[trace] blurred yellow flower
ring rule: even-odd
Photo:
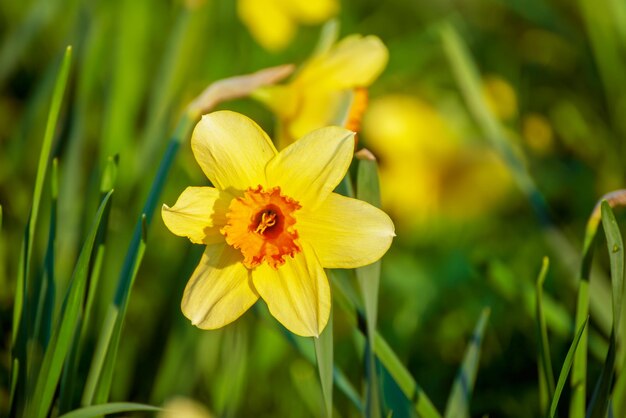
[[[284,49],[294,37],[299,24],[312,25],[319,24],[335,16],[339,10],[339,4],[337,0],[238,0],[237,7],[239,16],[257,42],[266,49],[272,51],[278,51]]]
[[[375,36],[352,35],[343,39],[336,44],[310,58],[295,75],[289,84],[263,87],[253,93],[253,97],[268,106],[278,116],[277,142],[280,149],[309,132],[320,127],[331,125],[343,126],[353,130],[358,130],[362,114],[367,102],[367,87],[378,77],[385,67],[388,60],[388,50],[379,38]]]
[[[460,220],[474,217],[486,211],[501,199],[511,184],[510,176],[506,168],[492,152],[481,147],[462,143],[436,109],[416,97],[402,94],[392,94],[373,100],[363,120],[363,133],[368,145],[380,158],[381,191],[383,204],[401,223],[418,225],[437,216]]]
[[[318,336],[326,325],[330,310],[330,290],[324,268],[353,268],[369,264],[379,259],[388,249],[394,235],[394,225],[384,212],[362,201],[341,196],[331,192],[345,175],[353,156],[354,133],[340,127],[327,127],[313,131],[279,153],[263,130],[250,119],[234,112],[222,111],[203,116],[194,131],[191,142],[193,153],[205,174],[215,187],[187,187],[172,208],[163,205],[162,216],[165,224],[174,234],[187,237],[193,242],[207,245],[203,256],[186,287],[182,302],[183,313],[197,326],[204,329],[219,328],[237,319],[260,297],[264,299],[272,315],[291,331],[302,336]]]
[[[483,94],[487,104],[496,117],[502,120],[507,120],[511,119],[517,115],[517,97],[514,88],[506,80],[499,76],[492,75],[484,78],[482,87],[483,89]]]
[[[536,153],[540,155],[545,155],[551,152],[554,144],[553,133],[550,123],[544,116],[536,113],[531,113],[523,117],[522,130],[523,137],[527,145]]]

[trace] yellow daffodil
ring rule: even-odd
[[[272,51],[278,51],[284,49],[291,41],[295,35],[297,28],[300,24],[311,25],[319,24],[335,16],[340,8],[337,0],[239,0],[237,4],[238,13],[240,18],[250,31],[255,40],[266,49]]]
[[[313,130],[327,125],[339,125],[355,131],[359,128],[361,118],[367,102],[367,87],[378,77],[385,67],[388,60],[388,50],[377,36],[352,35],[314,56],[299,70],[289,84],[263,87],[253,93],[253,97],[268,106],[278,117],[277,141],[280,149]]]
[[[215,329],[234,321],[261,297],[266,303],[272,315],[291,331],[302,336],[318,336],[326,325],[330,310],[330,290],[324,268],[353,268],[369,264],[379,259],[388,249],[394,235],[394,227],[389,217],[382,211],[364,202],[331,193],[346,173],[353,155],[354,133],[340,127],[327,127],[311,132],[279,153],[263,130],[248,117],[228,111],[220,111],[203,116],[193,132],[191,141],[192,151],[202,170],[215,187],[187,187],[172,208],[163,205],[162,216],[165,224],[174,234],[188,237],[192,242],[207,245],[200,263],[187,284],[182,301],[182,312],[197,326],[204,329]]]
[[[372,101],[364,118],[363,133],[368,146],[381,158],[380,176],[383,206],[387,208],[399,222],[423,227],[436,216],[461,221],[477,217],[487,212],[505,197],[513,183],[506,167],[492,151],[480,145],[464,142],[455,133],[440,112],[436,108],[414,96],[403,94],[391,94]]]

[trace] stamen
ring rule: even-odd
[[[247,268],[252,269],[266,262],[271,267],[275,269],[285,263],[285,258],[300,252],[301,248],[298,243],[298,233],[296,229],[296,218],[293,213],[301,208],[298,202],[286,196],[281,195],[280,188],[276,187],[266,191],[260,185],[256,188],[250,188],[244,192],[242,196],[233,199],[229,206],[229,210],[226,216],[227,222],[220,230],[228,244],[234,248],[240,250],[244,258],[243,263]]]
[[[277,221],[276,220],[277,214],[272,211],[266,211],[262,213],[261,220],[255,230],[258,234],[263,234],[267,228],[275,226]]]

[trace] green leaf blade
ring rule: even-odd
[[[331,312],[328,323],[323,331],[318,338],[314,338],[314,343],[318,369],[324,402],[326,417],[332,418],[333,398],[333,372],[334,368],[333,353],[333,317]]]
[[[67,294],[64,309],[60,317],[59,322],[51,338],[40,369],[31,404],[31,412],[28,416],[43,418],[47,415],[53,399],[67,353],[70,349],[70,344],[73,340],[72,336],[75,331],[81,307],[83,302],[91,255],[96,234],[106,207],[112,194],[108,193],[100,205],[90,232],[86,240],[76,265],[70,287]]]
[[[469,404],[477,374],[482,343],[487,324],[490,314],[490,308],[484,308],[476,325],[469,344],[466,350],[465,356],[457,377],[454,382],[446,407],[444,417],[451,418],[469,417]]]
[[[129,402],[118,402],[116,403],[108,403],[81,408],[62,415],[58,418],[93,418],[103,416],[109,414],[128,412],[158,412],[164,410],[161,408],[149,405]]]

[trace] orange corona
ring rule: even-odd
[[[359,132],[361,128],[361,124],[363,116],[367,108],[368,102],[368,90],[363,87],[356,87],[353,92],[354,96],[346,119],[345,128],[346,128],[354,132]]]
[[[274,269],[285,263],[285,256],[292,256],[302,250],[297,242],[298,234],[295,228],[296,220],[293,213],[301,207],[299,203],[292,199],[282,195],[279,187],[266,191],[259,185],[256,189],[250,188],[245,191],[243,196],[232,200],[227,215],[227,223],[220,231],[225,237],[227,243],[233,247],[240,250],[244,258],[243,263],[247,268],[252,269],[266,262]]]

